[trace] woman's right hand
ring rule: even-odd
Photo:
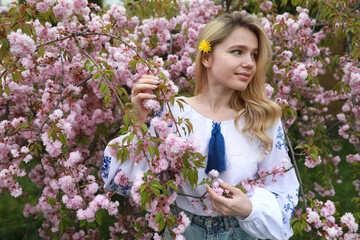
[[[153,93],[153,90],[156,89],[159,82],[158,78],[152,75],[143,75],[132,90],[131,93],[131,100],[134,109],[137,113],[136,115],[137,125],[140,125],[144,123],[146,117],[149,112],[149,110],[144,107],[144,101],[148,99],[152,99],[156,97]]]

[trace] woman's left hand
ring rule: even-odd
[[[223,215],[229,215],[247,217],[249,216],[252,210],[252,204],[249,198],[239,189],[229,184],[224,182],[220,182],[220,186],[224,189],[227,189],[232,194],[232,198],[226,198],[217,194],[212,190],[210,186],[207,185],[206,188],[211,197],[212,205],[215,211],[216,211]]]

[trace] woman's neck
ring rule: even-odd
[[[223,121],[235,118],[236,111],[231,108],[231,99],[232,93],[230,91],[226,92],[207,91],[206,89],[203,89],[200,94],[188,99],[188,102],[192,108],[193,108],[201,114],[208,118],[212,119],[216,121]]]

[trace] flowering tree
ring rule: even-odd
[[[129,100],[131,90],[143,73],[159,76],[160,86],[155,92],[157,98],[146,102],[145,107],[155,112],[175,104],[182,105],[181,101],[174,98],[177,92],[184,95],[190,94],[193,84],[195,43],[198,35],[205,23],[227,10],[247,10],[259,15],[273,44],[273,63],[268,72],[266,89],[269,97],[282,106],[284,124],[288,133],[287,137],[291,156],[302,184],[300,195],[302,199],[292,223],[296,236],[307,234],[312,238],[341,239],[358,239],[359,199],[359,105],[360,95],[359,4],[355,1],[306,1],[293,12],[278,14],[277,10],[290,5],[283,1],[279,7],[270,1],[226,1],[225,7],[210,1],[194,1],[188,4],[170,1],[145,1],[138,5],[129,5],[127,9],[117,6],[105,11],[85,0],[28,0],[23,4],[17,5],[1,18],[0,117],[0,191],[17,199],[25,194],[20,180],[29,178],[40,191],[35,204],[25,204],[23,212],[24,216],[40,223],[38,234],[45,239],[66,238],[83,239],[114,238],[161,238],[166,227],[172,229],[170,234],[179,239],[189,221],[185,215],[174,216],[171,211],[179,189],[187,179],[193,185],[197,183],[197,168],[204,166],[204,156],[196,152],[196,146],[182,138],[179,129],[185,129],[188,134],[193,126],[185,119],[176,119],[169,110],[158,116],[150,114],[148,120],[155,129],[151,133],[145,123],[136,131],[134,113]],[[108,142],[119,134],[126,134],[123,142],[111,142],[112,153],[121,161],[136,161],[146,158],[149,172],[139,172],[134,179],[128,179],[123,172],[117,173],[112,185],[112,192],[103,189],[101,176],[106,178],[106,158],[102,166],[103,150]],[[351,208],[344,208],[349,199],[334,201],[337,185],[344,181],[341,170],[351,168],[351,178],[354,185]],[[275,165],[272,172],[259,171],[259,179],[246,179],[241,186],[243,190],[262,186],[262,179],[271,175],[275,180],[288,170]],[[324,89],[319,82],[320,76],[331,69],[335,83],[332,89]],[[331,54],[330,47],[341,38],[345,38],[347,50],[340,56]],[[205,180],[220,194],[228,194],[218,188],[217,175],[212,173],[212,179]],[[341,112],[330,112],[328,106],[334,102],[341,104]],[[131,194],[131,198],[123,198],[113,194],[118,191]],[[302,1],[290,1],[296,6]],[[342,147],[347,149],[339,154]]]

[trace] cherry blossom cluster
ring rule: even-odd
[[[356,223],[355,219],[352,213],[345,213],[340,219],[340,224],[336,222],[334,215],[336,212],[335,204],[332,201],[328,200],[324,203],[321,201],[315,201],[313,208],[307,208],[306,213],[306,222],[309,224],[306,230],[309,231],[312,229],[315,229],[315,231],[318,236],[325,237],[325,239],[340,239],[347,240],[358,239],[359,235],[357,234],[358,228],[358,223]]]

